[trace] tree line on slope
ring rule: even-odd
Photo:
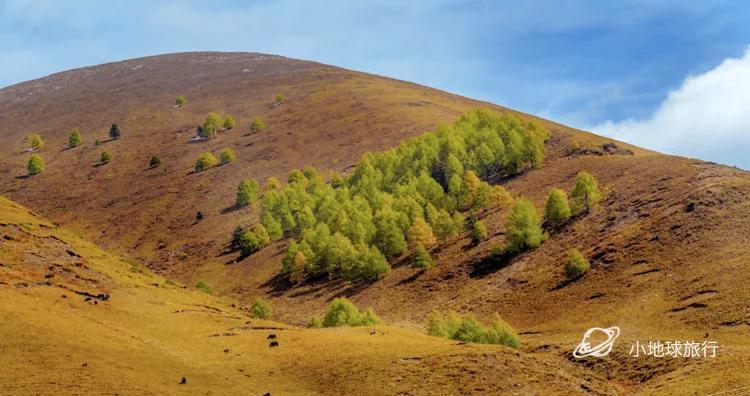
[[[235,241],[245,254],[250,254],[287,233],[293,238],[286,249],[282,271],[293,279],[305,276],[340,275],[351,281],[376,279],[391,270],[387,259],[399,256],[410,250],[418,252],[416,263],[429,264],[424,249],[437,242],[454,236],[469,225],[480,238],[487,231],[476,217],[476,212],[508,204],[513,200],[501,185],[491,186],[485,181],[491,177],[506,177],[539,165],[544,157],[544,144],[551,134],[537,123],[522,120],[511,114],[476,109],[465,114],[454,124],[441,126],[435,131],[402,142],[397,148],[383,152],[365,154],[348,177],[333,175],[327,184],[312,167],[291,171],[285,186],[267,186],[262,202],[261,222],[250,229],[235,234]]]

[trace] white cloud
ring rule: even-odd
[[[632,119],[616,122],[608,121],[587,129],[644,147],[671,154],[700,158],[750,169],[750,47],[741,57],[725,59],[722,63],[707,72],[686,78],[680,87],[670,92],[653,115],[646,119]]]

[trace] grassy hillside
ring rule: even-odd
[[[208,394],[309,394],[313,393],[360,394],[416,394],[520,391],[526,393],[541,393],[552,384],[561,395],[585,388],[613,394],[617,388],[573,363],[541,353],[525,353],[504,346],[470,345],[428,336],[422,333],[388,326],[348,328],[306,329],[252,318],[232,302],[178,285],[102,250],[0,196],[0,320],[0,394]],[[268,334],[275,334],[280,346],[269,349]],[[85,299],[106,293],[106,298]],[[183,376],[187,384],[179,384]]]

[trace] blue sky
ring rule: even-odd
[[[4,53],[0,68],[0,87],[71,68],[160,53],[203,50],[265,52],[306,59],[408,80],[515,108],[665,152],[716,161],[750,169],[750,134],[745,133],[750,117],[750,81],[750,3],[742,1],[473,1],[469,0],[405,1],[196,1],[130,1],[0,0],[0,45]]]

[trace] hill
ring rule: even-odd
[[[504,226],[507,208],[483,214],[491,238],[474,246],[464,234],[433,249],[437,267],[423,273],[395,260],[391,274],[373,283],[352,285],[337,278],[290,284],[278,274],[286,241],[277,242],[244,259],[226,249],[233,227],[257,222],[258,208],[233,209],[236,184],[248,176],[262,181],[272,175],[284,180],[291,169],[312,165],[322,171],[349,172],[363,153],[387,149],[474,109],[512,110],[404,82],[314,63],[258,54],[187,53],[144,58],[69,71],[0,90],[0,135],[8,144],[0,146],[0,189],[7,195],[107,249],[141,263],[156,272],[191,285],[205,278],[219,294],[246,304],[261,296],[269,299],[283,322],[300,325],[321,312],[332,298],[345,295],[360,306],[370,306],[391,325],[422,332],[426,315],[433,309],[471,312],[484,319],[496,311],[523,335],[523,352],[564,370],[585,370],[591,392],[650,392],[679,393],[686,389],[699,393],[748,385],[745,373],[750,365],[748,293],[750,245],[744,236],[750,233],[750,175],[746,172],[700,161],[663,155],[516,112],[521,118],[537,120],[551,132],[542,165],[511,178],[498,181],[514,196],[527,196],[541,209],[550,187],[571,189],[577,172],[584,170],[596,176],[606,193],[599,210],[566,226],[538,248],[503,262],[491,259],[491,248],[505,243]],[[683,361],[633,358],[626,353],[632,342],[664,339],[713,340],[723,346],[719,359]],[[595,364],[584,361],[569,362],[568,357],[587,327],[617,325],[623,330],[619,345],[608,359]],[[188,143],[209,111],[234,115],[239,126],[207,142]],[[48,167],[42,175],[26,178],[24,137],[28,132],[41,133],[47,144],[39,151]],[[565,283],[562,265],[570,248],[577,248],[593,262],[591,272],[577,282]],[[237,152],[237,162],[194,174],[192,167],[200,152],[211,151],[216,155],[225,146]],[[72,128],[81,128],[85,144],[73,149],[63,149]],[[258,114],[269,127],[260,133],[247,134],[251,119]],[[106,142],[110,124],[118,123],[124,137]],[[114,154],[111,164],[99,165],[99,155],[106,149]],[[149,169],[151,155],[160,155],[163,166]],[[178,94],[189,100],[181,109],[172,107]],[[286,97],[280,106],[273,102],[278,92]]]

